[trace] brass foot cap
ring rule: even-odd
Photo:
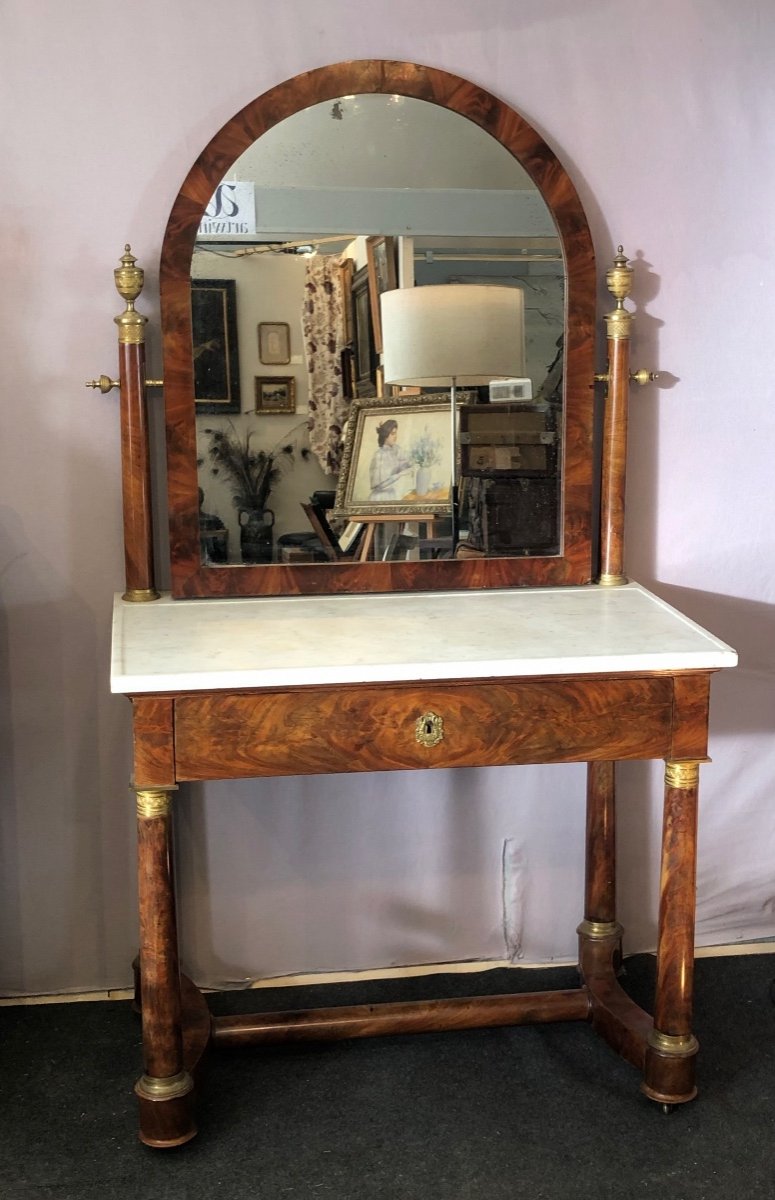
[[[138,1135],[139,1139],[143,1144],[155,1149],[172,1149],[185,1144],[191,1140],[197,1135],[197,1128],[192,1128],[190,1131],[175,1138],[165,1139],[160,1139],[149,1136],[140,1131]]]
[[[697,1094],[697,1087],[692,1087],[688,1092],[681,1094],[665,1093],[659,1092],[651,1088],[647,1084],[642,1083],[640,1089],[643,1094],[652,1101],[664,1105],[675,1105],[687,1103],[696,1098]]]

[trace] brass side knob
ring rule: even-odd
[[[86,382],[85,386],[98,389],[104,394],[106,394],[116,387],[117,390],[120,386],[119,381],[110,379],[108,376],[103,374],[99,378]],[[145,388],[159,388],[163,387],[164,381],[161,379],[147,379],[145,382]]]
[[[630,372],[630,381],[639,385],[642,386],[659,378],[658,373],[650,372],[644,368],[635,372]]]
[[[105,395],[114,388],[119,388],[119,381],[113,380],[107,375],[102,374],[98,379],[94,379],[86,382],[85,386],[98,389]]]
[[[659,378],[658,373],[642,369],[635,372],[631,372],[629,376],[629,381],[642,386]],[[596,373],[593,380],[597,383],[606,383],[610,382],[610,376],[608,372],[603,373]]]

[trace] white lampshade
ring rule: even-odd
[[[497,378],[520,377],[524,375],[524,316],[523,293],[520,288],[494,285],[444,284],[391,290],[381,295],[381,307],[384,380],[386,384],[430,386],[455,384],[465,386],[484,385]]]

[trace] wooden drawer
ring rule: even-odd
[[[322,687],[266,692],[191,694],[174,699],[175,778],[184,780],[407,769],[657,757],[665,756],[670,748],[673,682],[669,677],[593,680],[479,681],[447,684]],[[433,744],[432,716],[441,718],[440,739]]]

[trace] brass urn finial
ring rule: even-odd
[[[116,288],[126,303],[126,310],[114,319],[119,329],[119,343],[128,344],[137,344],[144,342],[144,328],[148,319],[135,311],[134,303],[142,290],[144,282],[144,270],[136,266],[136,259],[131,253],[131,246],[126,243],[124,253],[120,260],[121,266],[113,270]]]
[[[616,300],[616,308],[605,316],[608,339],[629,339],[633,315],[624,306],[624,301],[630,294],[633,277],[633,269],[628,264],[628,260],[623,251],[621,244],[614,259],[614,265],[606,272],[606,285]]]

